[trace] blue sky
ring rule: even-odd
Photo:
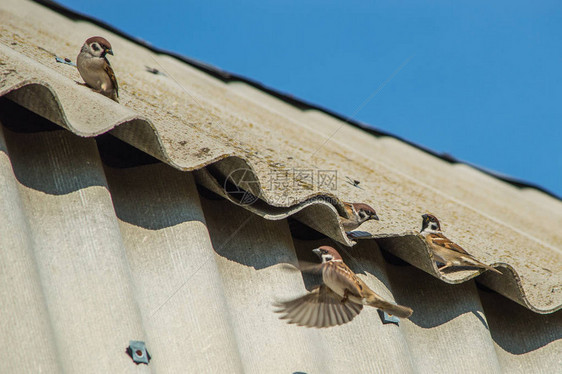
[[[446,152],[461,160],[540,185],[562,197],[562,3],[555,1],[526,2],[518,1],[390,1],[386,2],[313,0],[307,1],[148,1],[60,0],[61,4],[97,18],[159,47],[175,51],[259,81],[265,84],[405,138],[439,152]],[[359,111],[360,105],[406,62],[405,66]]]

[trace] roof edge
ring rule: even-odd
[[[394,138],[442,160],[453,164],[457,163],[469,166],[481,172],[519,188],[532,188],[542,192],[562,202],[562,197],[547,189],[537,184],[513,177],[467,162],[458,159],[447,153],[441,153],[391,133],[343,115],[324,107],[296,97],[291,94],[275,89],[253,79],[234,73],[225,70],[190,57],[185,56],[178,53],[157,47],[142,39],[133,36],[103,21],[71,9],[52,0],[32,0],[73,20],[81,20],[90,22],[154,52],[171,56],[224,82],[243,82],[302,110],[318,110],[371,134],[375,136],[386,136]]]
[[[163,145],[161,135],[153,126],[149,118],[124,116],[109,124],[102,130],[98,129],[88,132],[73,125],[65,114],[64,107],[55,88],[46,82],[25,80],[5,89],[2,96],[31,112],[79,136],[86,137],[96,137],[106,132],[178,170],[194,172],[196,182],[216,194],[268,220],[277,220],[292,217],[337,242],[350,246],[354,244],[345,232],[339,218],[338,208],[342,203],[337,196],[322,192],[309,194],[284,205],[275,204],[262,187],[265,184],[250,161],[234,154],[223,153],[196,163],[179,164],[172,159]],[[486,282],[487,274],[481,274],[477,271],[463,271],[453,276],[441,276],[433,262],[427,246],[422,245],[416,232],[400,233],[387,232],[377,234],[368,239],[375,239],[383,249],[388,248],[391,253],[447,283],[461,283],[478,276],[482,278],[486,286],[537,313],[550,314],[562,308],[562,303],[557,299],[553,308],[550,302],[543,304],[541,300],[531,300],[527,294],[528,284],[523,285],[520,277],[514,269],[499,281]],[[248,171],[243,180],[226,179],[235,171],[243,168]],[[238,194],[234,195],[224,187],[227,182],[236,183]],[[494,263],[494,266],[511,267],[505,263]],[[390,245],[381,245],[381,240],[387,240]],[[35,106],[36,102],[52,104]],[[245,200],[250,195],[258,199]]]

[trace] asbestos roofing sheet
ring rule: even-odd
[[[562,354],[562,311],[541,316],[493,292],[479,287],[473,280],[449,285],[380,249],[376,240],[362,241],[350,248],[328,238],[314,240],[296,239],[287,219],[266,219],[196,186],[194,173],[180,171],[160,162],[120,169],[101,161],[109,158],[99,139],[82,138],[56,127],[47,127],[38,116],[24,116],[25,111],[0,101],[0,109],[10,109],[12,116],[8,120],[0,119],[0,286],[0,348],[7,353],[0,362],[0,372],[146,373],[150,372],[253,373],[300,372],[312,373],[371,372],[423,373],[476,371],[484,373],[557,372]],[[274,302],[303,295],[315,286],[319,279],[301,273],[291,266],[300,260],[315,261],[310,249],[327,244],[338,248],[347,264],[379,295],[414,309],[412,317],[397,324],[383,324],[375,308],[366,308],[350,323],[329,329],[310,329],[288,324],[275,313]],[[125,352],[129,340],[144,340],[151,357],[149,365],[135,365]],[[114,155],[127,151],[117,144]]]
[[[225,181],[235,169],[248,169],[243,185],[260,199],[245,208],[266,218],[279,219],[298,213],[299,219],[341,243],[353,245],[338,224],[337,213],[342,201],[366,202],[377,210],[382,220],[365,224],[361,229],[370,232],[373,238],[398,238],[386,242],[386,249],[446,282],[459,283],[477,275],[474,270],[442,275],[431,262],[428,249],[416,236],[421,224],[421,214],[430,212],[439,217],[448,236],[484,262],[501,268],[505,275],[501,278],[488,275],[480,277],[483,283],[536,312],[549,313],[562,307],[562,202],[541,193],[528,193],[467,166],[453,165],[396,139],[374,136],[319,111],[303,111],[242,83],[227,84],[173,57],[156,53],[88,22],[74,21],[31,1],[4,0],[0,7],[0,94],[80,136],[89,137],[108,132],[180,170],[200,170],[206,186],[226,196]],[[81,78],[74,67],[56,62],[55,57],[74,59],[85,39],[93,35],[102,35],[110,41],[116,54],[110,58],[120,84],[120,103],[116,103],[79,84]],[[360,180],[360,188],[351,185],[345,177]],[[146,66],[156,68],[164,74],[148,73]],[[310,198],[329,197],[320,201]]]
[[[5,156],[9,155],[13,175],[4,174],[11,185],[16,187],[17,194],[11,197],[18,202],[12,212],[23,218],[12,221],[1,220],[2,237],[10,233],[10,225],[17,224],[13,229],[20,239],[2,244],[2,273],[8,283],[4,283],[3,311],[17,320],[3,321],[1,342],[5,351],[11,353],[2,362],[2,372],[23,372],[29,363],[30,372],[94,372],[84,367],[95,357],[98,372],[124,371],[130,361],[122,353],[126,347],[122,343],[142,335],[143,327],[136,303],[118,224],[94,140],[79,138],[65,131],[24,134],[4,130],[2,134],[7,145]],[[20,283],[15,281],[21,274],[26,278]],[[2,196],[3,201],[10,196]]]

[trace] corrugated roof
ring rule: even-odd
[[[89,23],[75,22],[35,4],[7,2],[3,14],[2,37],[2,94],[37,113],[81,136],[93,136],[107,132],[181,170],[200,170],[197,175],[201,182],[223,194],[224,179],[235,169],[251,169],[246,187],[264,202],[247,206],[254,212],[271,219],[281,219],[312,204],[316,206],[298,218],[343,244],[352,245],[339,227],[333,203],[310,199],[316,196],[335,196],[339,199],[368,202],[381,213],[381,221],[364,226],[375,237],[407,237],[407,246],[401,251],[396,240],[391,250],[413,264],[448,282],[460,282],[476,275],[469,271],[442,276],[430,261],[427,248],[415,239],[422,213],[431,211],[443,220],[446,234],[485,262],[505,266],[507,276],[498,278],[485,274],[480,281],[537,312],[551,312],[560,308],[562,301],[562,263],[561,259],[562,233],[562,202],[511,186],[465,165],[445,162],[409,145],[389,137],[374,137],[333,117],[314,110],[303,111],[244,83],[226,84],[170,56],[158,54]],[[73,58],[85,37],[101,33],[110,39],[117,54],[113,64],[121,85],[121,104],[114,103],[78,84],[80,78],[75,68],[55,61],[54,55]],[[287,173],[309,171],[318,179],[333,172],[338,174],[337,186],[319,185],[318,181],[311,183],[278,182]],[[145,66],[156,66],[167,75],[149,73]],[[360,180],[362,189],[351,186],[344,177]]]
[[[165,54],[176,58],[226,83],[237,82],[243,82],[302,110],[318,110],[376,136],[389,136],[413,146],[445,161],[452,163],[460,163],[467,164],[487,174],[518,187],[536,189],[560,200],[561,198],[552,192],[537,184],[527,181],[459,160],[448,153],[440,153],[387,131],[340,114],[332,110],[296,97],[293,95],[268,86],[251,78],[216,67],[199,60],[182,55],[172,51],[160,48],[144,40],[124,32],[103,21],[75,11],[49,0],[33,0],[44,5],[76,21],[87,21],[146,48],[158,54]]]
[[[161,163],[142,162],[124,145],[105,139],[82,138],[55,128],[5,100],[0,100],[0,284],[0,307],[4,316],[0,321],[0,348],[7,353],[0,362],[0,372],[245,372],[249,373],[280,372],[334,373],[343,372],[556,372],[562,363],[562,312],[546,315],[536,314],[470,281],[451,286],[379,249],[375,241],[363,241],[349,250],[339,246],[347,263],[379,294],[415,309],[413,316],[397,325],[383,325],[374,309],[364,310],[352,323],[329,329],[317,330],[288,325],[274,314],[271,302],[301,295],[314,283],[283,266],[307,255],[318,244],[338,244],[329,240],[299,240],[292,237],[287,220],[267,220],[197,188],[193,174],[182,172]],[[124,352],[129,340],[144,340],[152,359],[148,366],[136,366]],[[110,165],[127,164],[125,168]]]
[[[0,321],[0,349],[14,353],[1,363],[9,372],[23,364],[22,371],[121,372],[134,367],[124,350],[129,340],[146,340],[153,362],[136,370],[178,372],[194,367],[199,371],[293,372],[456,371],[462,367],[484,372],[553,371],[560,367],[562,327],[561,312],[542,317],[469,281],[477,273],[466,271],[442,276],[430,260],[429,253],[417,235],[421,214],[430,211],[442,218],[446,234],[485,262],[501,265],[506,277],[484,273],[477,281],[538,313],[552,313],[562,305],[562,202],[536,190],[517,188],[465,165],[451,164],[391,137],[375,137],[319,110],[303,110],[243,82],[225,83],[170,56],[161,55],[87,22],[74,21],[32,2],[8,0],[0,7],[0,114],[3,127],[0,139],[0,232],[2,292],[1,307],[8,317]],[[303,294],[303,277],[282,267],[321,243],[339,245],[347,262],[380,294],[415,309],[413,317],[398,327],[381,324],[374,310],[365,311],[351,324],[319,332],[286,325],[272,312],[271,301]],[[117,55],[111,60],[121,86],[120,105],[80,85],[76,69],[56,62],[53,55],[74,59],[85,38],[98,33],[109,38]],[[337,221],[341,200],[366,202],[374,206],[382,219],[360,227],[374,236],[346,250],[341,244],[351,245]],[[333,239],[305,241],[292,238],[286,218],[291,215]],[[115,144],[112,135],[173,167],[138,157],[128,163],[125,144]],[[233,185],[252,192],[260,200],[247,206],[232,189]],[[336,170],[337,186],[318,185],[319,170],[325,176]],[[283,179],[287,171],[300,173],[301,184]],[[346,183],[346,177],[361,180],[361,189]],[[167,75],[148,73],[144,65],[155,67]],[[230,200],[211,200],[209,190]],[[397,255],[416,267],[408,266],[386,252]],[[250,173],[229,175],[236,169],[249,169]],[[306,181],[308,169],[314,176],[313,184]],[[18,104],[43,118],[32,116]],[[52,122],[71,131],[58,130]]]

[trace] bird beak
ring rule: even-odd
[[[377,220],[378,222],[379,218],[377,214],[373,214],[372,216],[371,214],[371,219],[376,220]]]
[[[427,214],[423,214],[422,217],[422,232],[429,224],[429,218]]]
[[[321,257],[321,252],[319,248],[316,248],[311,251],[316,254],[319,257]]]
[[[111,55],[114,55],[113,51],[111,50],[113,49],[106,49],[105,52]]]

